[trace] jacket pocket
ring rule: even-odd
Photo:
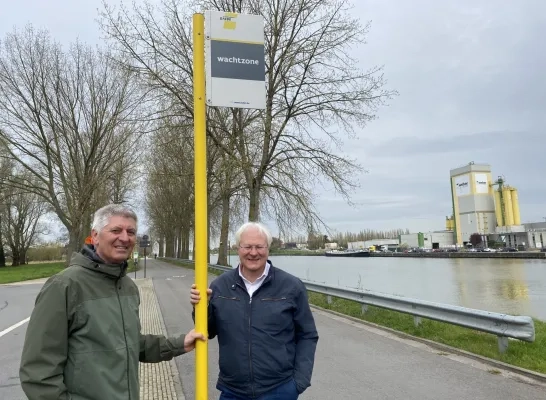
[[[286,297],[268,297],[266,298],[261,298],[260,301],[259,320],[265,325],[270,326],[274,326],[278,329],[285,329],[285,324],[289,324],[293,321],[292,308],[291,304]]]
[[[214,310],[216,318],[224,325],[240,324],[242,322],[236,317],[239,316],[242,318],[241,306],[243,306],[241,299],[235,296],[226,296],[218,295],[214,300]],[[218,326],[220,329],[222,328]]]
[[[225,300],[240,301],[240,299],[236,297],[233,297],[221,296],[220,295],[216,297],[219,299]]]

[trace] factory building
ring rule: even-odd
[[[400,235],[399,240],[400,245],[406,245],[411,248],[432,249],[447,249],[455,246],[453,231],[437,231],[435,232],[421,233],[423,232],[416,233],[404,234]]]
[[[520,215],[519,198],[517,189],[507,184],[503,177],[493,180],[490,165],[471,162],[464,166],[450,170],[450,182],[452,205],[452,215],[447,217],[445,221],[445,231],[401,235],[399,244],[406,244],[410,247],[416,247],[430,249],[455,247],[463,247],[469,243],[471,235],[477,233],[482,235],[484,246],[488,246],[488,239],[503,243],[507,247],[516,247],[520,246],[536,248],[546,247],[546,223],[534,223],[522,224]]]
[[[546,248],[546,222],[526,223],[522,224],[520,213],[519,198],[517,189],[507,184],[502,175],[493,180],[490,165],[471,162],[467,165],[450,170],[450,182],[452,205],[452,215],[445,218],[445,230],[425,233],[421,232],[402,235],[399,238],[399,245],[406,245],[411,248],[438,249],[460,248],[469,245],[471,235],[477,233],[482,236],[482,246],[487,247],[490,241],[501,242],[505,247],[522,248]],[[367,243],[359,242],[357,246],[366,247]]]
[[[379,249],[383,248],[388,249],[394,249],[398,247],[399,243],[399,239],[371,239],[371,240],[351,242],[348,242],[348,249],[351,250],[368,249],[372,247]]]
[[[453,231],[455,243],[460,247],[467,244],[471,235],[475,233],[481,234],[486,242],[490,238],[504,242],[511,247],[519,245],[529,246],[529,241],[525,226],[521,222],[518,193],[517,189],[508,185],[502,177],[493,180],[491,174],[491,167],[487,164],[477,164],[472,162],[467,165],[451,170],[450,173],[453,213],[451,218],[446,218],[446,229]]]

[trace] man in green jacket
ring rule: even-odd
[[[137,215],[124,205],[109,205],[98,210],[95,214],[91,233],[93,244],[85,246],[80,253],[74,253],[69,267],[48,280],[39,293],[27,328],[20,369],[20,378],[23,389],[29,400],[139,400],[138,362],[164,362],[194,349],[196,339],[206,340],[203,335],[192,330],[187,335],[169,339],[160,335],[143,335],[140,331],[139,308],[140,300],[137,285],[126,275],[127,261],[135,245],[137,232]]]

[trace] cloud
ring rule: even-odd
[[[428,230],[443,229],[444,217],[451,214],[451,192],[449,171],[472,162],[491,164],[493,177],[503,176],[509,184],[518,188],[523,221],[527,222],[541,220],[545,213],[542,209],[546,195],[546,188],[539,183],[543,178],[542,160],[546,141],[539,131],[527,132],[503,131],[453,135],[440,135],[434,138],[410,137],[396,137],[359,150],[363,156],[361,162],[369,170],[368,174],[357,176],[362,186],[352,195],[352,200],[358,204],[358,211],[349,209],[339,198],[321,198],[319,209],[326,214],[325,219],[339,226],[344,214],[352,215],[348,222],[354,226],[359,220],[362,228],[380,227],[384,229],[397,228],[423,229],[423,219],[429,224]],[[402,220],[409,224],[402,226]]]
[[[6,33],[12,32],[14,27],[20,30],[30,22],[36,29],[48,29],[54,39],[65,45],[78,40],[92,44],[97,44],[100,39],[99,28],[95,21],[98,15],[97,11],[98,7],[102,7],[101,2],[85,1],[55,0],[42,1],[32,0],[20,0],[16,2],[5,2],[2,7],[2,13],[0,13],[0,37],[4,37]],[[108,1],[109,4],[119,2],[115,1]]]
[[[347,205],[342,198],[329,190],[317,186],[317,207],[328,224],[341,231],[357,231],[368,228],[375,229],[406,228],[424,231],[443,228],[445,216],[451,213],[449,170],[473,161],[492,164],[493,176],[504,175],[510,184],[518,188],[523,221],[541,220],[546,214],[543,208],[546,191],[543,184],[546,114],[546,53],[543,49],[546,35],[546,2],[530,0],[514,2],[491,0],[420,0],[406,1],[358,0],[351,15],[363,21],[372,21],[366,44],[351,50],[363,70],[382,64],[389,89],[395,89],[401,94],[379,111],[377,120],[356,129],[358,138],[347,140],[342,150],[370,172],[351,177],[361,185],[353,194],[354,206]],[[98,3],[54,0],[44,3],[28,0],[6,4],[0,16],[0,32],[2,36],[15,25],[22,26],[27,22],[50,29],[53,36],[64,43],[78,39],[99,44],[100,34],[96,22]]]
[[[546,191],[542,186],[546,117],[546,80],[543,76],[546,65],[546,52],[541,51],[546,33],[546,3],[535,1],[504,3],[500,8],[497,1],[441,1],[384,2],[377,0],[364,0],[357,3],[354,14],[372,22],[366,45],[358,49],[357,56],[365,68],[375,65],[384,65],[389,87],[398,90],[400,94],[388,107],[379,110],[378,119],[358,131],[358,139],[347,140],[344,149],[349,156],[357,158],[368,173],[354,176],[362,185],[352,196],[361,205],[358,211],[346,205],[341,199],[328,201],[321,198],[319,206],[325,220],[338,227],[389,229],[399,227],[407,227],[413,230],[443,229],[445,216],[451,213],[449,170],[471,162],[491,164],[493,177],[503,175],[510,184],[518,188],[523,222],[542,220],[546,213],[543,208]]]

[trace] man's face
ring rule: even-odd
[[[113,264],[120,264],[127,260],[131,253],[136,242],[136,222],[134,219],[121,216],[113,216],[109,219],[109,223],[99,232],[92,230],[92,237],[97,253],[106,263]]]
[[[242,268],[252,271],[259,271],[260,269],[265,267],[269,254],[267,240],[265,236],[256,228],[250,228],[241,234],[240,243],[238,249],[238,254]]]

